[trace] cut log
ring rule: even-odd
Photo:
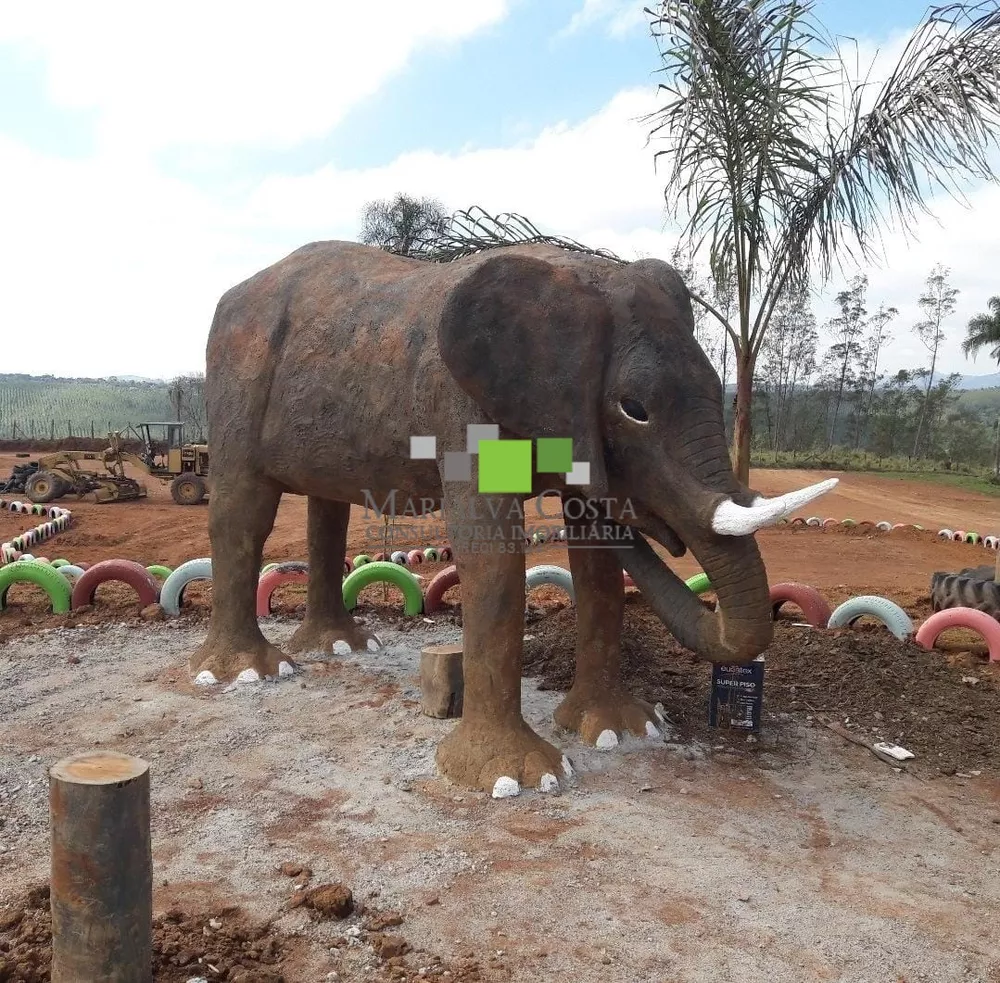
[[[152,983],[152,872],[150,830],[149,764],[132,756],[98,750],[72,756],[55,764],[50,771],[52,958],[51,983],[80,983],[99,980],[105,983]]]
[[[420,672],[423,714],[438,718],[462,717],[464,682],[463,669],[463,650],[461,645],[428,645],[421,650],[421,668]]]

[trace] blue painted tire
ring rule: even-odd
[[[570,571],[557,565],[541,564],[527,570],[525,580],[526,592],[543,585],[552,585],[560,588],[568,594],[571,602],[575,603],[575,595],[572,578]]]
[[[70,564],[57,567],[59,573],[63,575],[72,584],[85,573],[84,569],[76,565]]]
[[[174,617],[179,616],[184,589],[191,583],[198,580],[212,580],[212,562],[210,558],[200,558],[185,562],[176,568],[166,579],[161,587],[159,602],[166,615]]]
[[[908,614],[898,605],[884,597],[873,595],[863,595],[848,600],[834,610],[827,625],[828,628],[841,628],[851,626],[864,616],[871,616],[882,622],[894,636],[903,641],[914,634],[914,626]]]

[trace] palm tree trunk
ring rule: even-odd
[[[751,351],[737,351],[736,356],[737,380],[732,450],[733,468],[739,481],[745,485],[749,483],[752,426],[752,399],[753,391],[754,359]]]

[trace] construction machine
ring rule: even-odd
[[[121,449],[121,432],[109,432],[109,447],[101,452],[67,450],[40,457],[35,471],[25,479],[25,495],[34,503],[47,503],[71,493],[93,502],[102,503],[132,500],[147,496],[147,486],[125,475],[126,463],[162,481],[170,481],[171,496],[178,505],[197,505],[206,499],[209,454],[207,444],[186,444],[183,438],[183,424],[176,422],[144,423],[137,426],[142,442],[142,450],[138,455]],[[103,472],[80,465],[90,461],[101,464]]]
[[[38,458],[36,470],[25,479],[24,493],[32,502],[44,504],[71,493],[85,500],[100,504],[138,499],[147,496],[147,486],[125,475],[124,463],[131,455],[121,451],[119,434],[113,432],[110,436],[110,445],[106,450],[98,452],[90,451],[64,450]],[[81,467],[81,462],[99,462],[105,470],[101,472]]]
[[[142,440],[143,448],[139,458],[129,455],[135,463],[149,474],[163,481],[170,480],[171,496],[176,503],[182,505],[196,505],[204,501],[208,492],[209,446],[203,443],[194,444],[184,442],[184,426],[181,422],[140,423],[137,428]]]

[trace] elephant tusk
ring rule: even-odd
[[[712,530],[719,535],[739,536],[750,535],[762,528],[772,525],[792,512],[829,491],[838,484],[839,479],[831,478],[814,485],[771,499],[757,497],[749,507],[740,506],[728,499],[722,501],[713,513]]]

